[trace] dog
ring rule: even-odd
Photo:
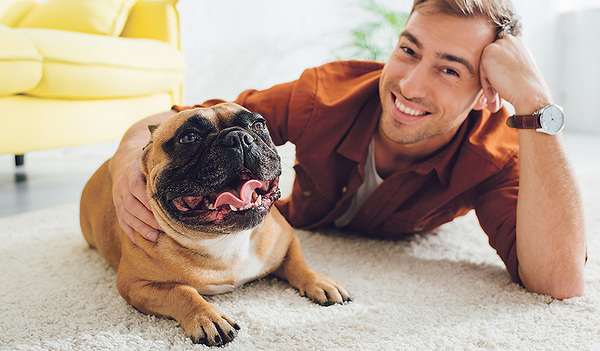
[[[299,241],[292,228],[273,204],[280,197],[279,182],[281,163],[263,117],[233,103],[221,103],[209,108],[196,108],[179,112],[159,126],[150,126],[151,140],[142,153],[141,166],[146,182],[150,206],[163,231],[155,242],[143,240],[135,245],[119,226],[111,193],[112,184],[107,161],[92,176],[83,190],[80,209],[80,221],[83,234],[90,247],[97,249],[110,265],[117,268],[117,287],[120,294],[127,302],[143,313],[175,319],[193,342],[214,346],[224,345],[234,339],[240,327],[232,318],[222,313],[201,296],[225,293],[248,282],[273,274],[286,280],[303,295],[322,305],[342,304],[351,300],[348,293],[337,281],[314,272],[304,261]]]

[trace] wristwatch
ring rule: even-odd
[[[564,113],[562,107],[554,104],[550,104],[538,111],[537,111],[530,115],[514,115],[509,117],[506,122],[509,127],[520,129],[536,129],[536,131],[552,135],[556,134],[562,130],[564,126]]]

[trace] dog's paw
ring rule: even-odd
[[[221,346],[230,342],[235,338],[240,327],[233,319],[217,311],[213,311],[210,313],[200,313],[190,317],[187,321],[181,321],[181,325],[185,332],[189,336],[193,343],[200,344],[204,344],[210,346]]]
[[[329,306],[335,304],[342,304],[346,302],[351,302],[350,295],[342,285],[336,281],[328,277],[315,273],[312,276],[301,288],[299,286],[300,294],[309,298],[314,302],[324,306]]]

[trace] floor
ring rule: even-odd
[[[14,157],[10,155],[0,155],[0,217],[8,216],[19,213],[78,201],[82,190],[87,180],[99,166],[113,154],[119,144],[115,143],[98,144],[78,147],[32,152],[25,155],[25,165],[20,167],[14,167]],[[579,133],[567,132],[565,136],[566,143],[576,169],[593,168],[600,168],[600,135],[592,135]],[[293,176],[290,172],[293,165],[293,148],[285,147],[281,151],[283,158],[286,186],[282,191],[284,195],[290,191],[289,187]]]

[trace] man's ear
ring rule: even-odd
[[[487,105],[487,99],[484,94],[483,91],[481,91],[473,108],[475,110],[483,110]]]

